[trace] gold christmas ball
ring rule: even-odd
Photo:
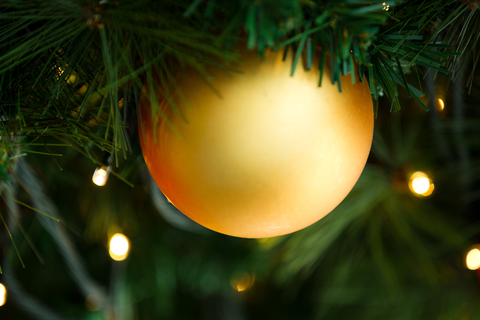
[[[351,84],[351,75],[342,76],[342,93],[331,82],[331,74],[324,74],[322,86],[318,87],[319,74],[318,65],[307,71],[300,60],[294,75],[290,76],[293,58],[292,53],[283,61],[283,52],[269,52],[263,61],[254,53],[243,54],[243,63],[234,67],[244,73],[228,72],[224,70],[209,70],[211,77],[205,80],[194,71],[186,71],[178,81],[179,89],[173,98],[178,112],[165,100],[159,104],[164,116],[158,116],[152,121],[150,105],[146,94],[142,96],[140,105],[141,115],[139,134],[144,158],[152,176],[163,193],[180,211],[198,223],[212,230],[232,236],[248,238],[264,238],[287,234],[309,226],[331,212],[348,194],[358,179],[365,165],[371,147],[374,121],[371,96],[367,82]]]

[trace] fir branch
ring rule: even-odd
[[[316,54],[320,60],[321,82],[326,62],[330,65],[332,82],[341,89],[340,74],[351,74],[354,83],[356,73],[368,82],[373,96],[378,99],[378,89],[386,94],[394,110],[400,110],[397,85],[401,86],[426,109],[420,98],[423,93],[407,80],[406,73],[418,66],[427,67],[435,71],[455,74],[459,64],[465,64],[464,57],[477,46],[480,25],[477,11],[456,0],[412,1],[346,1],[340,4],[328,1],[233,1],[221,4],[202,1],[162,1],[161,7],[153,1],[92,2],[88,3],[78,0],[47,2],[40,1],[20,2],[10,0],[0,3],[0,41],[0,109],[6,120],[1,123],[3,150],[14,150],[12,136],[18,139],[34,139],[40,136],[70,137],[80,145],[91,143],[102,150],[109,148],[114,152],[117,165],[119,156],[126,157],[131,150],[126,134],[127,108],[121,109],[118,103],[129,90],[139,91],[147,82],[150,92],[160,91],[169,102],[174,112],[181,113],[168,96],[177,89],[174,76],[185,65],[191,66],[207,77],[206,66],[211,65],[223,68],[237,57],[232,52],[244,36],[248,47],[257,49],[261,53],[268,48],[292,47],[296,52],[293,73],[301,55],[305,55],[309,68]],[[153,108],[151,117],[164,116],[158,108]],[[458,37],[454,31],[461,23],[465,24]],[[444,43],[437,42],[446,31]],[[323,47],[321,53],[316,52],[317,45]],[[455,37],[459,43],[451,43]],[[328,62],[326,52],[331,54]]]

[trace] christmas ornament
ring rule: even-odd
[[[139,134],[145,161],[156,183],[169,200],[183,213],[205,227],[224,234],[248,238],[260,238],[277,236],[293,232],[313,224],[330,212],[346,197],[358,179],[365,165],[371,145],[373,132],[373,110],[370,92],[366,81],[352,85],[351,75],[342,77],[342,93],[328,81],[330,75],[325,74],[322,86],[318,87],[319,72],[318,65],[307,71],[302,68],[302,60],[298,64],[294,76],[290,76],[293,56],[289,55],[284,63],[283,52],[269,52],[263,61],[254,53],[243,54],[243,63],[234,68],[244,73],[236,73],[218,69],[209,71],[211,77],[205,80],[194,71],[182,72],[178,80],[179,88],[173,98],[179,114],[164,100],[159,104],[163,115],[152,120],[150,104],[146,94],[141,97],[141,123]]]

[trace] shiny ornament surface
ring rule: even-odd
[[[364,167],[371,147],[373,131],[373,108],[370,92],[366,81],[352,85],[350,75],[342,77],[342,93],[332,84],[328,72],[324,75],[322,87],[318,87],[319,72],[316,64],[307,72],[300,61],[293,77],[290,76],[293,57],[291,53],[283,63],[283,52],[270,52],[263,61],[254,53],[243,54],[243,63],[234,67],[244,74],[210,69],[209,84],[194,71],[184,71],[178,81],[180,90],[174,96],[175,104],[185,119],[173,110],[165,100],[159,104],[170,124],[157,115],[152,124],[151,107],[146,95],[142,95],[139,134],[145,161],[158,186],[170,201],[183,213],[200,224],[215,231],[236,237],[255,238],[273,237],[290,233],[311,225],[333,210],[348,194],[358,179]]]

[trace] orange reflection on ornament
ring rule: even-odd
[[[426,197],[432,194],[434,189],[434,185],[428,175],[423,172],[419,171],[417,171],[410,176],[409,185],[409,187],[411,191],[414,195]]]
[[[0,306],[3,306],[4,305],[6,301],[6,297],[7,293],[6,289],[4,285],[0,283]]]
[[[480,268],[480,252],[479,248],[480,246],[476,246],[476,247],[470,250],[466,256],[466,258],[465,260],[467,268],[471,270],[476,270]]]
[[[251,277],[248,273],[245,273],[241,278],[237,279],[232,279],[230,283],[233,288],[240,292],[243,291],[247,290],[249,288],[254,284],[255,280],[255,275],[254,273]]]

